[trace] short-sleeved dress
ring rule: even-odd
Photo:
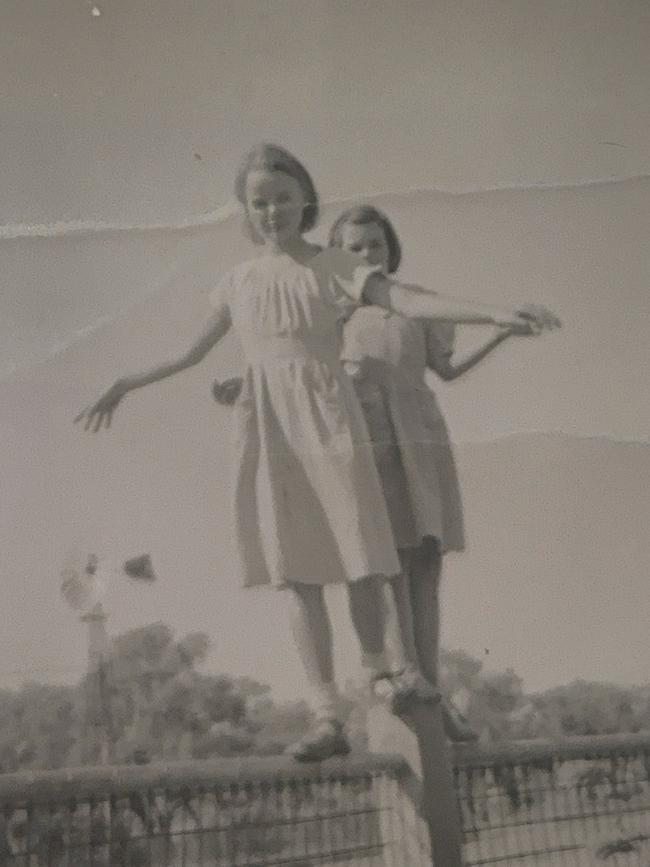
[[[375,457],[391,519],[394,535],[399,548],[418,547],[426,536],[438,538],[442,551],[461,551],[465,545],[462,503],[458,475],[446,423],[434,394],[427,385],[423,376],[438,356],[450,356],[453,352],[455,330],[452,324],[409,320],[378,307],[367,306],[354,311],[345,326],[342,359],[355,384],[375,450]]]
[[[264,255],[233,268],[210,297],[213,305],[236,332],[242,344],[246,362],[241,395],[234,412],[234,507],[235,543],[244,586],[271,585],[282,588],[293,582],[321,584],[355,580],[371,575],[395,575],[400,569],[389,517],[363,413],[350,380],[340,362],[342,320],[361,300],[366,282],[374,270],[345,250],[323,249],[304,265],[285,255]]]

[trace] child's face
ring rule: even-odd
[[[263,242],[275,246],[299,236],[305,207],[307,203],[301,187],[297,180],[283,172],[263,170],[253,170],[248,175],[246,182],[246,202],[245,206],[248,219],[253,229]]]
[[[342,226],[341,237],[342,247],[361,256],[369,265],[380,265],[385,274],[388,270],[390,255],[389,248],[383,227],[377,223],[358,224],[347,223]]]

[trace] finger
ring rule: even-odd
[[[546,326],[547,327],[552,327],[552,323],[554,322],[554,316],[548,308],[544,307],[540,307],[539,314],[540,312],[540,317]]]
[[[105,412],[106,411],[102,410],[97,413],[97,417],[93,429],[93,433],[97,433],[101,427],[103,423],[105,416]]]
[[[88,413],[88,408],[86,408],[81,412],[74,418],[73,423],[76,424],[80,422],[86,415],[87,411]]]
[[[118,405],[119,401],[113,401],[110,405],[105,408],[103,414],[103,420],[102,426],[106,429],[110,428],[111,423],[114,412]]]
[[[549,329],[552,329],[561,327],[561,322],[559,318],[548,308],[544,307],[543,311],[546,324]]]
[[[94,418],[96,414],[96,409],[92,409],[87,412],[86,417],[86,422],[84,428],[85,431],[89,431],[92,426]]]
[[[534,326],[540,327],[540,323],[538,315],[533,311],[529,309],[517,311],[517,315],[522,319]]]
[[[527,333],[532,336],[538,336],[543,329],[543,327],[538,320],[534,319],[526,323],[527,329],[528,329]]]
[[[541,305],[527,305],[527,312],[529,312],[531,317],[539,326],[544,327],[548,325],[549,321],[549,313],[548,309]]]

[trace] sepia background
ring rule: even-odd
[[[510,305],[529,300],[548,304],[563,318],[564,330],[536,341],[509,341],[478,369],[452,386],[435,383],[457,447],[467,518],[468,552],[447,558],[443,598],[445,646],[464,649],[497,670],[513,667],[532,691],[581,678],[627,684],[648,681],[650,449],[649,345],[650,225],[650,6],[641,0],[418,2],[311,0],[171,2],[5,0],[0,31],[2,111],[0,158],[0,578],[3,587],[0,686],[13,687],[30,678],[58,683],[76,680],[85,669],[84,629],[59,598],[59,567],[71,546],[120,559],[149,550],[160,579],[152,586],[115,585],[107,601],[112,632],[162,620],[182,633],[203,629],[213,641],[208,667],[268,681],[281,699],[301,695],[305,683],[291,643],[282,593],[242,591],[233,572],[228,507],[228,411],[213,405],[211,379],[236,373],[242,358],[230,337],[196,369],[129,397],[108,434],[90,438],[71,425],[75,414],[118,375],[171,357],[185,348],[208,312],[207,295],[222,271],[250,253],[230,200],[232,179],[242,152],[262,138],[287,145],[310,167],[326,205],[316,239],[348,200],[372,201],[392,216],[405,245],[403,277],[452,294]],[[346,678],[359,664],[341,593],[333,591],[339,670]],[[464,330],[461,349],[481,339],[477,329]]]

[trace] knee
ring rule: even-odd
[[[378,597],[382,592],[384,582],[386,579],[379,576],[368,576],[368,577],[348,583],[348,596],[351,603],[363,603],[369,599]]]
[[[322,586],[296,582],[289,585],[290,595],[294,606],[311,610],[324,605],[324,596]]]
[[[423,540],[421,545],[414,554],[412,561],[412,567],[409,574],[415,579],[431,581],[438,587],[442,573],[443,557],[439,541],[434,537],[428,537]]]

